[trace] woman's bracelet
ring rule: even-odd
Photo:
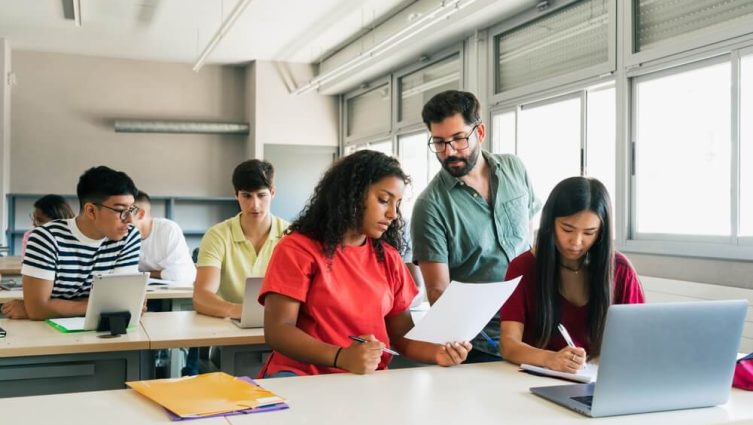
[[[334,358],[333,365],[334,368],[337,368],[337,362],[340,354],[343,348],[342,347],[338,347],[336,354]]]

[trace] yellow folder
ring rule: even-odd
[[[285,402],[285,400],[270,391],[222,372],[215,372],[195,376],[180,378],[127,382],[128,386],[141,394],[166,408],[181,417],[193,417],[220,414]]]

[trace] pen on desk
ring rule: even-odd
[[[489,344],[495,348],[497,348],[499,347],[499,343],[491,338],[486,332],[482,330],[480,333],[480,334],[487,342]]]
[[[564,326],[560,323],[561,324],[558,324],[557,328],[565,341],[569,347],[575,348],[576,347],[570,335]]]
[[[359,343],[365,343],[369,342],[369,341],[357,336],[349,336],[350,339]],[[382,351],[386,352],[392,355],[399,355],[399,353],[389,348],[383,348]]]

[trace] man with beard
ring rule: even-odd
[[[418,264],[424,278],[429,302],[433,304],[453,280],[471,284],[479,284],[502,281],[510,261],[530,248],[530,221],[541,206],[535,195],[524,165],[517,156],[492,154],[481,149],[487,130],[481,119],[479,101],[472,93],[452,90],[436,94],[423,108],[422,117],[431,135],[427,146],[442,164],[442,168],[416,200],[411,221],[411,235],[413,242],[413,261]],[[472,342],[473,347],[466,362],[470,363],[499,360],[499,318],[496,314],[480,334]]]

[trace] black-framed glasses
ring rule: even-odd
[[[100,203],[93,203],[95,205],[106,208],[114,212],[118,213],[121,221],[126,221],[130,215],[132,217],[139,212],[140,208],[136,206],[133,206],[127,209],[116,209]]]
[[[458,136],[454,137],[448,141],[443,140],[438,138],[430,137],[428,143],[430,150],[434,153],[443,153],[448,145],[451,145],[454,150],[459,151],[467,149],[469,146],[469,140],[480,124],[480,121],[474,125],[469,133],[465,136]]]

